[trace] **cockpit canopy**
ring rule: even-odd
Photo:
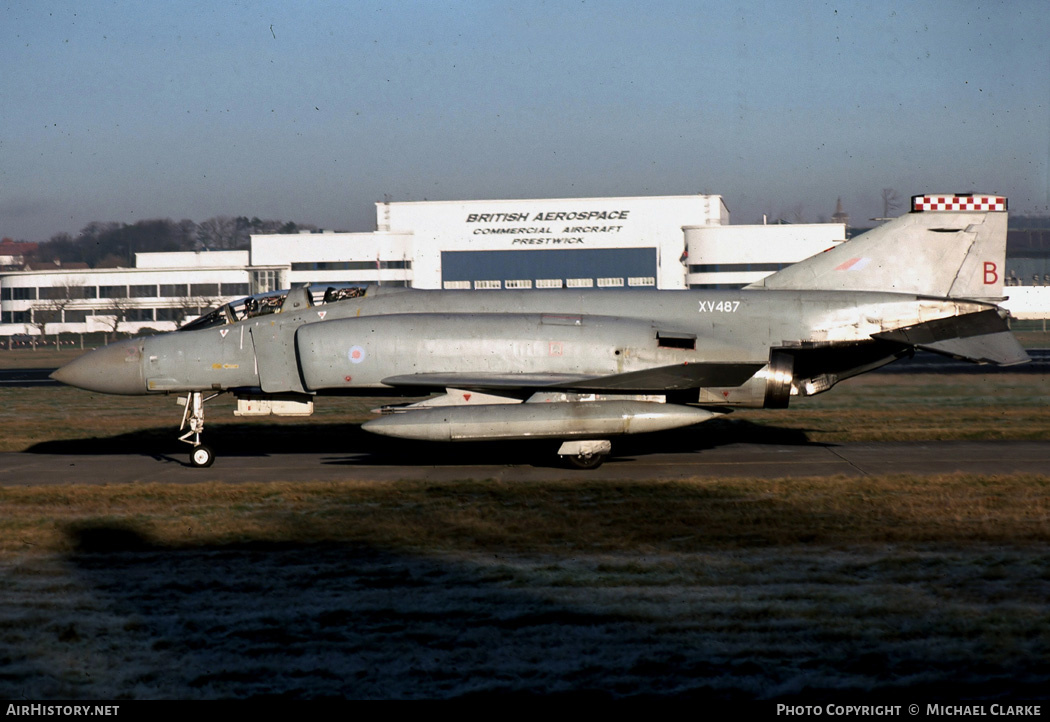
[[[266,292],[233,301],[206,312],[199,317],[181,326],[177,331],[189,331],[231,324],[245,319],[282,312],[287,303],[297,311],[301,307],[316,306],[366,296],[369,292],[369,287],[362,285],[330,285],[328,286],[304,286],[289,290]]]

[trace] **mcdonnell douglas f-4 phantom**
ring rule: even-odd
[[[1001,299],[1007,222],[1006,199],[993,195],[914,196],[911,212],[739,290],[535,290],[486,293],[379,288],[330,288],[318,299],[307,286],[224,305],[172,333],[117,342],[83,356],[52,374],[60,382],[94,391],[115,394],[185,394],[182,440],[192,445],[191,465],[210,466],[214,454],[202,441],[205,401],[227,391],[238,397],[238,414],[311,414],[315,396],[338,394],[432,396],[424,401],[381,409],[383,414],[363,425],[369,432],[416,440],[552,439],[562,442],[558,453],[576,467],[596,467],[611,450],[610,437],[694,425],[739,408],[787,407],[792,397],[820,394],[844,379],[874,369],[923,349],[979,363],[1018,364],[1029,358],[1009,330]]]

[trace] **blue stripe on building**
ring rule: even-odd
[[[441,251],[442,282],[455,281],[516,280],[598,278],[656,277],[657,267],[657,248],[623,248],[613,249],[508,250],[504,251]]]

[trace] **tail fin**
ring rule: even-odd
[[[912,212],[884,224],[821,254],[813,256],[752,284],[748,288],[819,290],[886,291],[945,297],[984,300],[1002,300],[1007,222],[1007,200],[999,195],[917,195],[912,198]]]

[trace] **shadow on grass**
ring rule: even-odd
[[[67,617],[52,606],[62,659],[78,655],[91,666],[90,680],[65,678],[61,665],[41,664],[33,680],[9,679],[37,700],[76,693],[77,698],[439,698],[481,696],[672,697],[703,700],[767,699],[848,703],[1008,698],[1012,701],[1046,697],[1046,665],[1032,658],[1002,658],[978,640],[964,639],[953,649],[915,643],[892,630],[919,625],[922,612],[900,604],[891,615],[864,621],[892,579],[874,581],[871,598],[857,590],[858,579],[842,578],[843,592],[857,607],[815,616],[807,602],[797,617],[785,616],[762,595],[781,573],[794,589],[826,590],[841,563],[818,556],[796,566],[791,550],[769,560],[770,572],[741,575],[740,561],[721,562],[712,554],[696,568],[629,555],[588,563],[568,554],[531,562],[489,554],[455,558],[403,552],[373,544],[244,541],[236,544],[165,546],[137,525],[86,520],[65,528],[74,550],[66,559],[80,585],[91,593],[99,619],[80,608]],[[23,630],[24,649],[13,649],[14,656],[36,654],[45,647],[34,630]],[[857,614],[845,636],[832,617]],[[942,571],[924,557],[920,571],[932,580]],[[664,595],[649,577],[675,577]],[[911,569],[901,569],[909,589],[920,583]],[[923,635],[944,634],[925,623]]]
[[[433,698],[499,695],[564,695],[609,698],[621,695],[754,698],[754,690],[709,687],[703,678],[721,676],[711,663],[684,658],[691,651],[677,641],[671,660],[648,650],[654,642],[647,620],[632,613],[552,602],[514,584],[516,570],[499,564],[482,566],[391,551],[367,544],[251,542],[230,545],[182,548],[161,546],[133,526],[79,525],[67,531],[76,549],[69,559],[77,575],[102,599],[112,615],[137,621],[105,635],[121,638],[121,665],[95,668],[93,683],[104,689],[163,698]],[[63,630],[67,638],[90,646],[91,620]]]
[[[446,443],[409,441],[380,436],[363,431],[359,424],[269,424],[217,423],[208,426],[204,437],[207,444],[223,457],[250,457],[305,453],[339,455],[337,463],[399,466],[417,464],[432,466],[457,465],[522,465],[545,466],[558,464],[557,449],[561,442],[549,440],[469,442]],[[730,444],[770,444],[804,446],[827,446],[808,440],[807,430],[756,424],[746,420],[718,418],[698,426],[648,434],[614,437],[611,460],[637,458],[653,454],[698,452]],[[46,454],[94,455],[133,454],[182,458],[190,448],[177,440],[174,428],[153,428],[109,437],[56,440],[34,444],[25,453]]]

